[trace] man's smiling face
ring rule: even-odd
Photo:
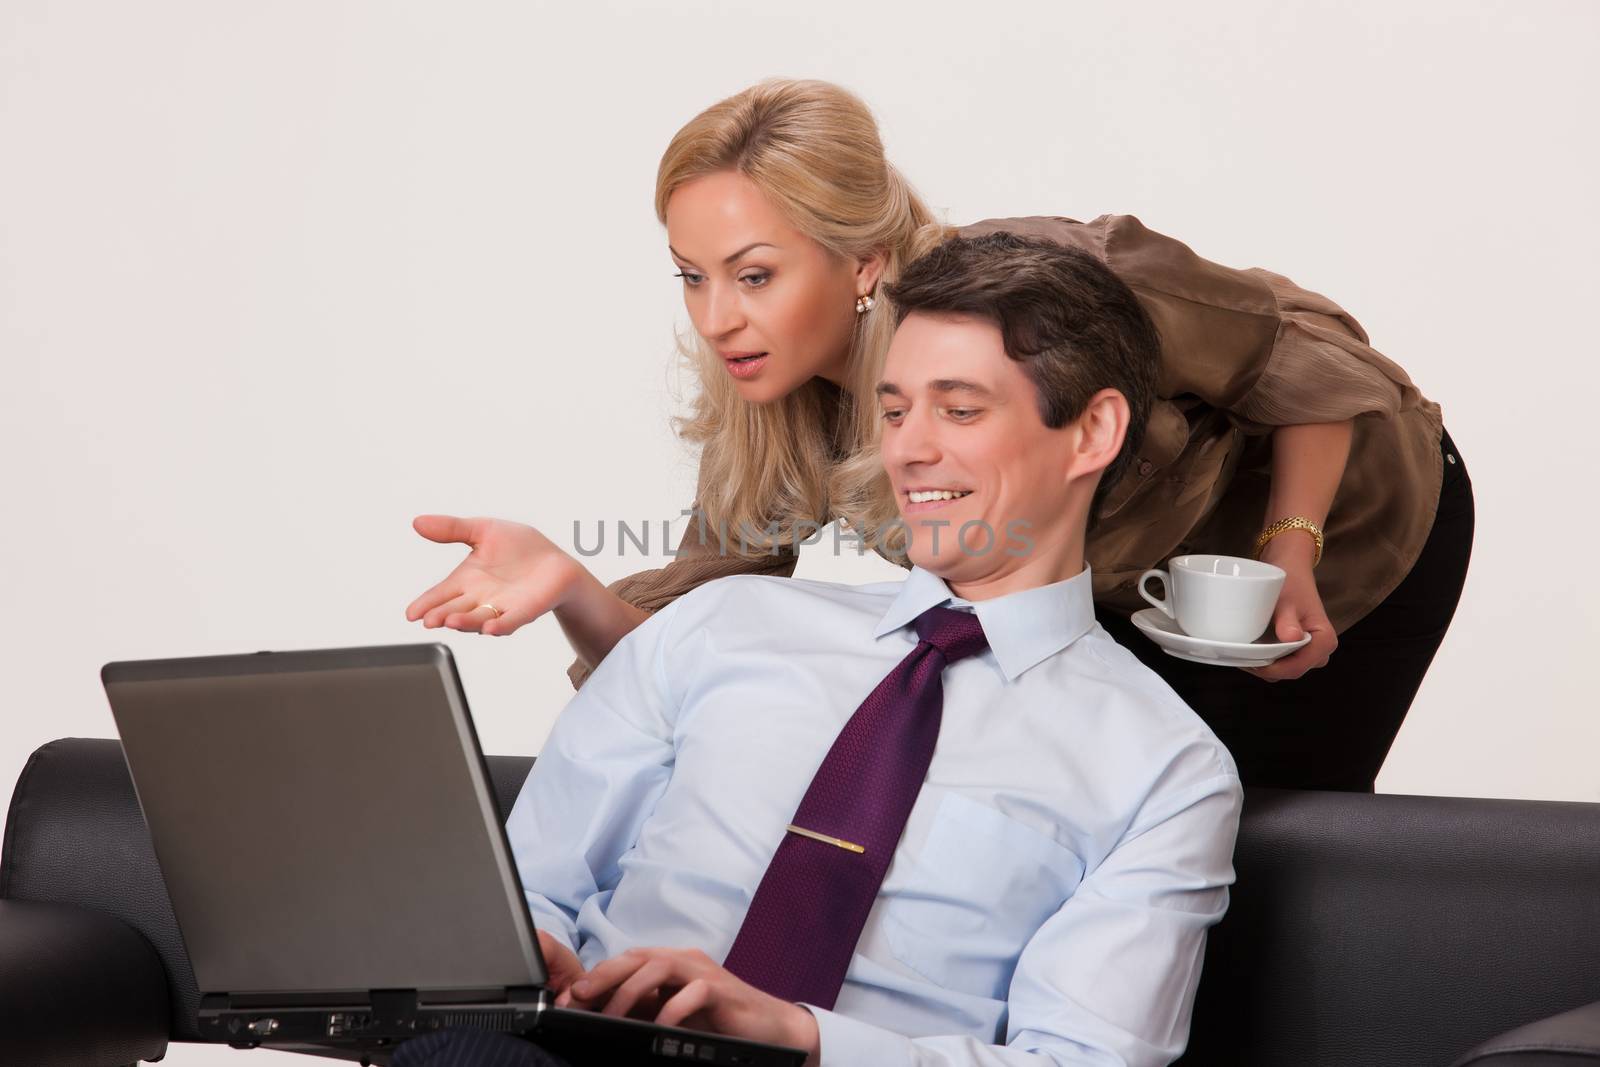
[[[1077,423],[1052,430],[1042,422],[1036,388],[1019,363],[1006,355],[998,326],[972,316],[913,312],[901,324],[888,351],[878,397],[884,424],[880,454],[908,534],[908,554],[913,562],[951,582],[990,585],[1037,566],[1040,556],[1058,557],[1063,546],[1077,545],[1081,553],[1083,518],[1094,478],[1085,489],[1076,463]]]

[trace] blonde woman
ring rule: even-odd
[[[1369,346],[1363,329],[1337,305],[1268,271],[1221,268],[1127,216],[1103,216],[1085,224],[1066,219],[997,219],[962,228],[967,235],[1004,229],[1075,245],[1098,256],[1134,290],[1163,335],[1163,378],[1140,453],[1104,498],[1087,547],[1102,624],[1174,686],[1232,749],[1246,784],[1368,790],[1451,619],[1465,576],[1474,520],[1470,482],[1439,415],[1401,369]],[[471,555],[406,610],[424,625],[503,636],[552,611],[579,657],[571,672],[575,685],[639,622],[686,591],[725,574],[792,574],[798,541],[838,516],[899,561],[888,519],[895,511],[874,453],[879,406],[873,389],[895,320],[878,291],[912,258],[947,233],[885,157],[871,111],[843,88],[816,81],[767,81],[709,107],[677,132],[659,164],[655,203],[695,332],[688,349],[702,386],[680,433],[702,447],[695,510],[675,560],[607,587],[536,529],[498,519],[419,516],[414,527],[429,540],[469,544]],[[1129,626],[1138,575],[1178,552],[1260,553],[1289,573],[1272,624],[1279,641],[1311,636],[1308,645],[1266,668],[1236,671],[1171,659]],[[950,502],[952,529],[960,528],[960,500]],[[951,417],[983,417],[977,404]]]

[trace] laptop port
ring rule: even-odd
[[[328,1020],[327,1035],[331,1037],[343,1036],[360,1032],[370,1027],[372,1019],[370,1013],[350,1012],[346,1013],[330,1013]]]

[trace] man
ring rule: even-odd
[[[1002,234],[948,242],[911,265],[889,293],[901,318],[878,391],[884,422],[881,457],[913,569],[905,582],[853,587],[757,576],[717,580],[665,607],[617,646],[561,715],[507,824],[555,984],[563,1002],[805,1048],[818,1064],[1163,1064],[1183,1051],[1208,928],[1225,912],[1241,792],[1233,761],[1205,726],[1160,680],[1096,626],[1082,546],[1095,503],[1135,451],[1156,382],[1157,337],[1131,292],[1093,258],[1061,247]]]

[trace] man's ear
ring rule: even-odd
[[[856,258],[855,289],[858,295],[874,294],[886,263],[886,257],[882,250],[874,250]]]
[[[1117,457],[1126,436],[1130,419],[1130,408],[1124,395],[1116,389],[1106,388],[1092,396],[1077,422],[1077,438],[1068,475],[1069,480],[1086,475],[1099,474]]]

